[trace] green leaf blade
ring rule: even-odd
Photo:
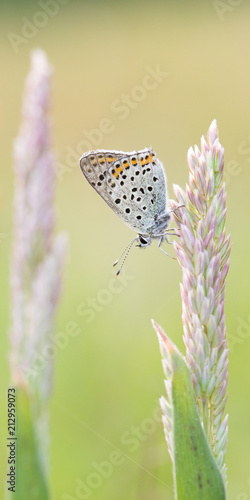
[[[181,355],[173,348],[170,353],[172,361],[173,371],[172,390],[173,412],[174,448],[175,478],[177,496],[178,500],[225,500],[225,490],[222,477],[210,450],[206,437],[203,431],[197,410],[193,393],[189,371],[185,362]]]
[[[175,494],[176,500],[226,500],[225,487],[221,473],[218,467],[211,451],[205,434],[202,427],[196,404],[190,375],[188,367],[184,358],[177,348],[167,337],[159,325],[152,321],[159,338],[161,350],[163,357],[163,365],[168,367],[165,371],[166,377],[170,385],[168,394],[171,407],[172,446],[174,470]]]

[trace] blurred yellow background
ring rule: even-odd
[[[173,197],[173,182],[183,187],[188,179],[186,156],[189,145],[198,144],[213,119],[217,119],[221,142],[225,149],[225,174],[228,196],[227,232],[232,234],[233,247],[226,291],[226,320],[230,346],[229,383],[229,439],[227,455],[229,499],[250,499],[249,445],[250,400],[249,396],[250,336],[249,289],[250,125],[249,2],[227,0],[203,2],[167,1],[136,2],[56,1],[55,15],[39,16],[45,2],[0,1],[0,19],[2,38],[0,48],[2,67],[0,82],[1,148],[2,177],[0,186],[1,318],[1,441],[5,442],[6,416],[6,393],[9,382],[7,331],[10,323],[9,300],[9,264],[11,251],[13,179],[12,144],[19,127],[24,83],[29,67],[31,49],[38,47],[44,49],[54,69],[52,106],[53,140],[57,161],[58,181],[56,191],[57,229],[69,233],[69,249],[62,296],[56,322],[56,333],[63,332],[66,346],[58,349],[53,393],[50,406],[50,485],[54,499],[77,499],[77,485],[92,481],[93,487],[82,494],[82,498],[132,500],[173,500],[172,470],[161,424],[157,415],[158,399],[165,392],[159,347],[149,319],[154,317],[183,352],[180,287],[181,273],[178,264],[165,256],[153,245],[145,251],[132,250],[120,277],[116,279],[112,264],[134,235],[118,218],[88,184],[80,171],[77,158],[88,149],[91,135],[91,147],[127,151],[152,146],[165,167],[168,179],[169,196]],[[1,457],[1,499],[5,486],[6,456],[4,448]],[[154,88],[145,90],[145,75],[158,70]],[[111,460],[113,450],[121,450],[122,458],[105,470],[103,463]],[[129,105],[121,108],[122,95],[130,95]],[[67,334],[73,321],[75,336]],[[22,37],[17,44],[10,32]],[[27,19],[34,28],[27,32]]]

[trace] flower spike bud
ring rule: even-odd
[[[224,304],[225,300],[225,284],[229,266],[230,248],[230,239],[225,233],[226,199],[225,186],[221,185],[223,178],[224,156],[224,150],[219,141],[219,135],[216,120],[214,120],[208,129],[207,142],[203,136],[201,142],[201,152],[197,146],[188,150],[189,183],[186,187],[186,194],[176,185],[174,191],[178,202],[185,200],[186,209],[182,219],[178,221],[179,241],[173,245],[183,274],[183,282],[181,288],[184,334],[184,342],[186,346],[186,356],[189,363],[197,404],[212,451],[226,483],[226,471],[225,460],[227,428],[227,418],[224,413],[227,396],[227,377],[228,353],[226,336]],[[174,212],[173,217],[177,219]]]
[[[38,368],[36,352],[39,356],[53,340],[53,328],[56,309],[60,294],[66,247],[66,237],[62,234],[54,236],[55,215],[54,206],[54,194],[55,174],[53,166],[53,154],[51,150],[51,128],[48,113],[50,102],[50,81],[52,70],[45,53],[37,48],[31,55],[31,67],[26,83],[23,104],[22,121],[18,136],[14,143],[14,160],[15,180],[13,249],[11,265],[12,317],[10,332],[10,361],[12,380],[18,387],[22,387],[32,399],[32,407],[37,441],[40,445],[42,458],[46,464],[46,450],[47,404],[53,381],[53,356],[44,357],[43,361]]]

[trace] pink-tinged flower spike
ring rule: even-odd
[[[228,415],[224,416],[224,411],[227,398],[228,360],[224,307],[225,299],[225,283],[229,265],[230,247],[230,237],[225,236],[226,194],[223,179],[224,157],[224,150],[219,141],[217,125],[214,119],[208,131],[207,142],[202,136],[201,143],[201,152],[196,145],[194,150],[190,148],[187,155],[189,170],[189,184],[184,192],[179,186],[175,186],[174,190],[177,202],[171,201],[172,210],[182,203],[186,206],[173,213],[180,237],[178,241],[174,243],[175,251],[183,273],[183,283],[181,284],[184,336],[187,360],[190,368],[197,404],[206,434],[216,461],[226,483],[226,468],[224,460],[226,449],[228,428],[227,423]]]
[[[174,455],[173,422],[173,415],[172,392],[172,378],[173,376],[171,362],[168,350],[165,343],[165,335],[161,327],[157,325],[155,321],[151,320],[154,328],[157,334],[161,353],[162,355],[162,362],[163,370],[166,376],[165,383],[166,392],[166,396],[160,398],[160,404],[162,412],[162,419],[164,431],[168,449],[172,461],[174,464]]]
[[[11,267],[12,311],[12,323],[10,331],[10,342],[11,346],[10,359],[12,380],[18,386],[27,387],[29,392],[34,394],[37,399],[37,409],[42,407],[49,395],[52,386],[53,346],[53,324],[56,307],[60,294],[66,239],[64,235],[53,237],[54,223],[54,182],[53,157],[50,147],[50,124],[47,116],[50,98],[50,86],[51,68],[43,51],[36,49],[31,56],[31,69],[27,78],[23,103],[23,119],[18,136],[14,144],[15,176],[13,253]]]

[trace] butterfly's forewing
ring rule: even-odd
[[[112,163],[119,158],[121,153],[116,151],[96,150],[98,151],[91,151],[82,155],[80,159],[80,166],[83,173],[87,180],[109,205],[108,198],[108,186],[106,181],[106,177],[108,173],[109,168]]]
[[[146,149],[141,151],[129,153],[118,151],[104,151],[100,150],[83,155],[80,161],[81,168],[86,178],[114,211],[126,224],[139,233],[146,234],[154,225],[156,217],[163,213],[166,209],[167,190],[166,185],[166,180],[163,167],[161,163],[151,149]]]

